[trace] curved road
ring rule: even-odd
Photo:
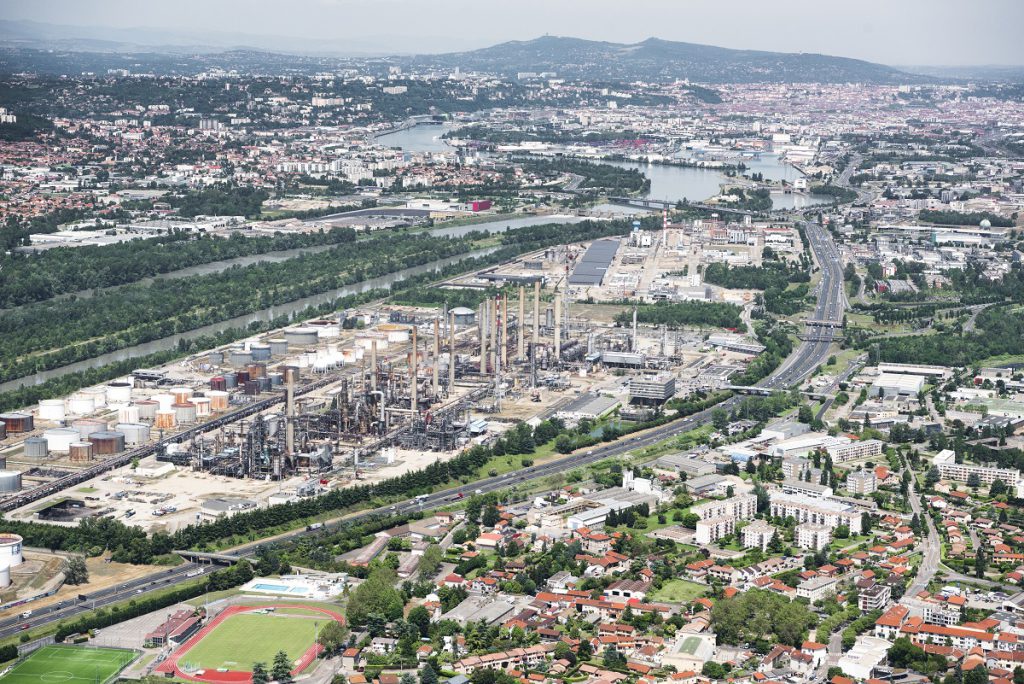
[[[381,507],[325,524],[324,529],[333,529],[380,514],[406,513],[439,507],[476,492],[487,493],[566,471],[661,442],[670,437],[702,426],[710,420],[712,407],[693,415],[649,430],[640,435],[623,439],[554,461],[433,493],[419,501],[412,499],[390,506]],[[87,594],[84,601],[65,602],[36,610],[28,620],[16,617],[0,620],[0,639],[21,632],[25,624],[35,628],[60,620],[66,620],[93,609],[181,583],[195,576],[196,571],[204,567],[190,562],[171,569],[151,574],[119,586]],[[815,320],[841,320],[845,306],[842,295],[843,279],[836,248],[828,234],[819,224],[810,222],[804,224],[813,254],[823,273],[814,315]],[[812,338],[800,344],[776,371],[759,383],[760,387],[782,390],[804,380],[825,360],[835,335],[834,328],[809,327]],[[302,529],[265,541],[252,542],[224,553],[239,558],[250,556],[263,544],[285,541],[320,532]],[[717,405],[727,409],[739,403],[742,398],[734,396]]]

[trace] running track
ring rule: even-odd
[[[251,672],[243,671],[225,671],[207,670],[201,676],[186,673],[178,667],[179,661],[197,644],[212,632],[224,621],[234,615],[247,612],[261,610],[272,607],[279,608],[298,608],[321,613],[339,622],[344,623],[343,615],[323,608],[292,603],[293,604],[272,604],[257,606],[232,606],[225,609],[190,638],[154,670],[159,673],[171,673],[177,677],[191,681],[209,684],[252,684]],[[322,646],[314,643],[300,658],[291,674],[296,675],[308,667],[321,652]]]

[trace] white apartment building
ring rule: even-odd
[[[852,533],[859,533],[862,529],[862,513],[852,506],[829,498],[811,498],[795,494],[789,494],[779,491],[773,491],[770,496],[770,512],[774,517],[792,517],[799,523],[812,523],[824,525],[831,530],[840,525],[847,525]]]
[[[865,613],[886,608],[891,600],[892,593],[890,586],[883,584],[876,584],[858,593],[858,606],[861,611]]]
[[[706,519],[696,522],[696,530],[695,539],[698,544],[710,544],[726,536],[735,532],[737,518],[728,515]]]
[[[768,546],[776,532],[776,528],[762,520],[757,520],[743,528],[741,532],[742,540],[742,546],[745,548],[759,548],[763,551],[767,550]]]
[[[796,526],[794,531],[795,535],[795,542],[798,547],[804,549],[810,549],[816,551],[826,548],[831,543],[831,529],[825,525],[814,523],[804,523]]]
[[[882,453],[883,442],[876,439],[869,439],[840,444],[831,445],[825,449],[831,458],[833,463],[842,463],[846,461],[862,458],[866,458],[879,455]]]
[[[713,500],[691,507],[690,512],[696,515],[703,520],[727,516],[742,520],[751,519],[756,515],[757,497],[752,494],[741,494],[722,500]]]
[[[863,470],[850,473],[847,478],[846,483],[846,489],[850,492],[854,494],[868,495],[877,490],[877,478],[873,470]]]
[[[816,576],[802,582],[796,587],[796,595],[800,598],[806,598],[812,603],[823,600],[828,597],[836,595],[839,582],[837,578],[821,576]]]
[[[991,485],[997,478],[1010,487],[1015,487],[1020,480],[1020,472],[1014,469],[991,468],[973,464],[955,463],[955,451],[947,449],[939,452],[933,459],[933,464],[938,467],[941,477],[946,479],[966,482],[971,474],[977,474],[980,482],[986,486]]]

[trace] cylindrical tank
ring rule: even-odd
[[[93,396],[78,393],[71,396],[67,401],[67,412],[72,415],[83,416],[93,413],[96,407]]]
[[[222,376],[216,376],[210,379],[210,389],[212,390],[223,391],[227,389],[225,378]]]
[[[107,391],[106,387],[90,387],[82,390],[81,394],[84,396],[91,397],[93,401],[94,409],[104,408],[107,403]]]
[[[238,349],[234,349],[229,352],[228,363],[233,367],[242,368],[253,362],[253,356],[251,351]]]
[[[139,411],[139,420],[151,421],[155,419],[157,410],[159,410],[159,403],[151,400],[141,400],[135,404]],[[124,421],[127,422],[135,422],[133,421]]]
[[[250,380],[255,380],[264,377],[266,370],[266,365],[261,363],[252,363],[247,365],[246,369]]]
[[[0,421],[4,422],[8,433],[13,434],[27,432],[34,430],[34,420],[31,414],[16,412],[0,413]]]
[[[78,463],[91,461],[93,456],[93,446],[91,442],[76,442],[70,445],[69,454],[70,461]]]
[[[129,405],[127,406],[122,406],[118,411],[118,420],[122,423],[139,423],[141,416],[140,407],[136,405]]]
[[[230,372],[223,375],[225,383],[225,390],[236,389],[238,383],[237,374],[233,372]]]
[[[2,440],[6,439],[7,435],[6,425],[4,422],[0,421],[0,440]]]
[[[88,441],[92,443],[93,447],[93,452],[96,456],[117,454],[124,451],[125,447],[125,435],[120,432],[97,432],[89,436]]]
[[[11,573],[9,563],[4,562],[0,564],[0,587],[5,588],[9,587],[11,584]]]
[[[183,403],[189,401],[194,393],[193,389],[188,387],[176,387],[169,390],[170,394],[174,397],[174,403]]]
[[[384,323],[377,326],[377,330],[385,335],[387,339],[390,343],[404,343],[409,341],[411,336],[411,330],[409,326],[398,324]]]
[[[197,416],[197,411],[194,403],[187,401],[185,402],[176,402],[172,407],[175,412],[175,419],[177,424],[186,424],[195,423]]]
[[[39,409],[38,414],[40,419],[48,421],[59,422],[64,420],[66,415],[65,407],[65,403],[63,399],[47,399],[39,401]]]
[[[275,338],[268,341],[272,356],[282,356],[288,354],[288,341],[283,338]]]
[[[288,383],[290,381],[298,383],[300,375],[298,366],[282,366],[281,369],[284,383]]]
[[[266,361],[270,359],[272,354],[271,348],[269,344],[253,344],[249,347],[252,354],[253,361]]]
[[[299,347],[317,345],[318,337],[318,332],[315,328],[305,327],[296,327],[284,330],[284,336],[289,347],[297,346]]]
[[[260,392],[267,392],[270,390],[271,386],[269,378],[261,377],[255,381],[258,385]]]
[[[283,385],[283,374],[279,372],[268,373],[267,379],[268,378],[272,387],[277,387]]]
[[[125,404],[130,402],[132,397],[132,385],[127,382],[110,382],[106,387],[106,398],[108,404]]]
[[[166,393],[152,395],[151,399],[159,404],[160,410],[169,410],[175,401],[175,399],[173,395]]]
[[[211,365],[215,366],[223,364],[224,360],[224,356],[223,352],[219,351],[212,351],[208,353],[208,361]]]
[[[229,403],[229,394],[225,391],[218,391],[212,390],[208,392],[208,397],[210,401],[212,411],[217,412],[227,410]]]
[[[91,433],[106,431],[108,427],[107,423],[103,420],[86,418],[76,420],[71,423],[71,427],[75,428],[78,431],[81,438],[87,438]]]
[[[148,443],[150,436],[150,425],[139,423],[119,423],[115,428],[117,432],[123,433],[124,437],[125,443],[129,445],[138,445]]]
[[[12,493],[20,491],[22,486],[22,475],[20,471],[12,470],[0,470],[0,493]],[[7,535],[0,535],[0,559],[4,556],[5,552],[3,547],[4,543],[2,540]],[[17,537],[20,544],[21,538]],[[20,553],[20,546],[19,547],[19,555]]]
[[[46,441],[50,452],[65,453],[69,451],[71,444],[80,441],[81,437],[79,431],[73,428],[56,428],[45,430],[42,435]]]
[[[248,381],[245,383],[244,390],[245,394],[250,395],[255,395],[259,393],[259,383],[256,381]]]
[[[155,413],[153,427],[159,429],[169,429],[175,427],[176,423],[176,411],[172,409],[158,409]]]
[[[30,437],[25,440],[23,447],[25,457],[40,459],[45,458],[48,454],[48,445],[46,439],[39,437]]]
[[[23,544],[23,540],[21,536],[11,533],[0,534],[0,562],[6,561],[11,568],[15,567],[19,565],[23,562],[22,548]],[[20,473],[18,473],[20,482]]]
[[[203,397],[193,397],[192,402],[195,406],[197,417],[205,417],[211,415],[212,409],[212,402],[210,398],[205,396]]]
[[[244,387],[245,383],[249,381],[250,377],[248,371],[244,370],[241,370],[236,373],[236,386],[240,387]]]

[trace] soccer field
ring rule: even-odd
[[[216,670],[221,668],[237,671],[251,671],[254,663],[261,662],[270,667],[277,652],[283,650],[288,654],[290,663],[296,661],[314,644],[317,625],[321,628],[330,620],[324,616],[319,619],[282,614],[265,614],[239,613],[229,617],[180,657],[179,666],[188,670],[199,669]]]
[[[137,654],[130,650],[104,648],[99,649],[59,645],[50,645],[39,649],[15,665],[10,672],[0,680],[5,684],[38,684],[42,683],[99,684],[113,680],[116,675],[136,658]]]

